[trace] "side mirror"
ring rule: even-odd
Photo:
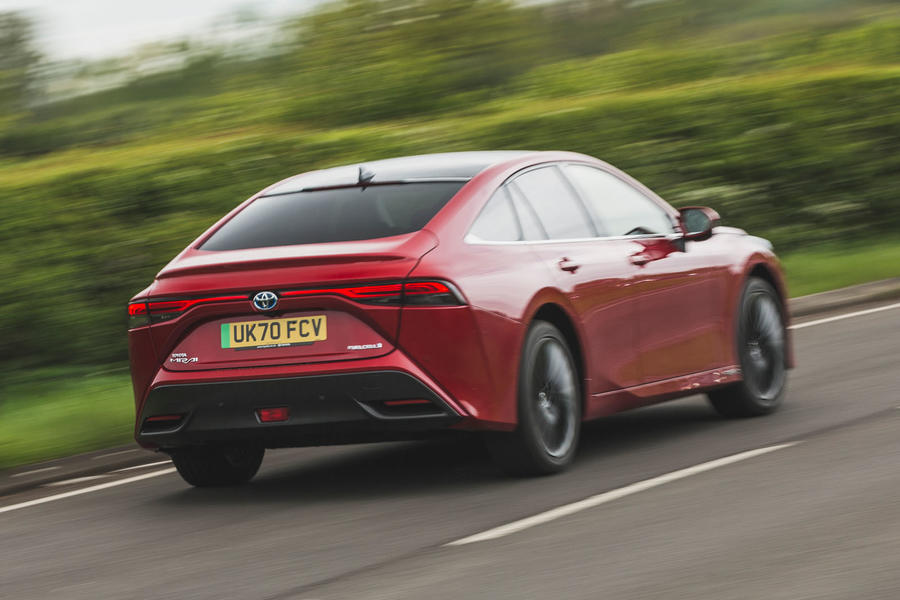
[[[699,241],[707,239],[711,237],[713,228],[718,225],[720,218],[719,214],[713,209],[706,207],[685,207],[680,210],[680,221],[685,240],[692,240]]]

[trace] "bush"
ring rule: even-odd
[[[0,369],[62,363],[96,364],[125,359],[125,304],[182,247],[245,197],[280,178],[314,168],[424,152],[511,148],[566,149],[593,154],[629,171],[675,204],[708,204],[719,209],[727,223],[773,239],[780,250],[800,249],[823,240],[860,238],[865,230],[896,236],[900,229],[900,68],[897,64],[898,21],[892,17],[819,31],[808,30],[724,46],[699,37],[686,44],[646,46],[597,57],[559,61],[528,55],[536,46],[477,45],[471,56],[464,52],[470,42],[440,52],[442,41],[420,55],[408,56],[397,49],[429,48],[429,34],[449,35],[475,0],[431,0],[464,12],[436,29],[425,28],[421,19],[399,28],[405,38],[397,40],[389,27],[367,33],[361,53],[388,46],[378,59],[367,59],[328,82],[327,69],[308,88],[291,86],[312,76],[308,70],[274,84],[267,73],[262,83],[245,70],[220,81],[222,92],[208,97],[140,103],[133,98],[92,108],[84,101],[43,109],[47,119],[8,123],[0,132],[0,153],[46,156],[0,162]],[[499,48],[507,73],[501,77],[482,65]],[[526,28],[529,13],[506,8],[502,18]],[[324,69],[333,40],[311,40]],[[371,124],[326,130],[327,123],[365,121]]]

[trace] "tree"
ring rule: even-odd
[[[33,47],[33,38],[34,28],[31,20],[19,12],[0,12],[0,116],[6,116],[20,111],[25,107],[29,90],[33,75],[33,68],[41,58]]]
[[[453,96],[500,88],[502,84],[546,58],[546,46],[532,10],[522,9],[507,0],[427,0],[401,5],[385,0],[348,0],[327,5],[292,25],[295,43],[294,59],[298,97],[295,113],[298,117],[342,123],[390,118],[432,111],[453,103]]]

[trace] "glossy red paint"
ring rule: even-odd
[[[393,179],[459,177],[445,172],[456,163],[478,163],[462,188],[420,231],[381,239],[213,252],[199,248],[211,234],[266,190],[229,213],[169,263],[150,287],[133,298],[129,313],[177,312],[171,319],[128,331],[137,417],[135,433],[144,447],[162,445],[140,431],[148,395],[157,388],[323,375],[335,376],[389,371],[408,374],[423,385],[458,418],[454,428],[508,430],[516,427],[516,388],[520,352],[529,324],[537,318],[551,319],[565,332],[582,369],[585,418],[592,418],[709,389],[740,378],[735,338],[737,302],[749,274],[762,272],[786,298],[781,268],[768,243],[736,229],[718,226],[708,239],[690,240],[678,231],[679,213],[644,186],[609,165],[586,155],[560,152],[425,156],[369,164],[375,173],[396,172]],[[486,243],[466,239],[470,227],[494,193],[521,170],[555,162],[587,164],[612,173],[654,201],[676,227],[671,235]],[[244,350],[224,348],[218,343],[221,324],[262,319],[250,300],[255,293],[270,290],[279,293],[278,317],[326,316],[329,338],[312,344]],[[397,295],[405,281],[405,294],[455,293],[457,305],[369,304],[370,297]],[[328,179],[330,171],[321,171],[284,180],[291,185]],[[397,407],[432,403],[417,397],[392,397],[381,401]],[[338,168],[334,176],[345,177],[347,168]],[[415,173],[403,176],[405,166]]]

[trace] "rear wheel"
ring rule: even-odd
[[[748,417],[765,415],[775,411],[781,404],[786,383],[786,335],[779,297],[770,284],[760,278],[750,278],[745,286],[739,309],[737,339],[737,348],[743,380],[707,394],[716,412],[728,417]]]
[[[565,469],[574,459],[581,427],[581,387],[577,369],[570,350],[561,332],[549,323],[536,320],[527,334],[520,363],[518,383],[518,427],[513,433],[491,433],[487,439],[489,448],[497,464],[508,472],[520,475],[538,475],[554,473]]]
[[[230,446],[199,446],[179,448],[171,452],[173,462],[179,473],[186,482],[196,487],[222,486],[243,484],[250,480],[257,472],[261,464],[265,451],[263,447],[251,445],[234,445]]]

